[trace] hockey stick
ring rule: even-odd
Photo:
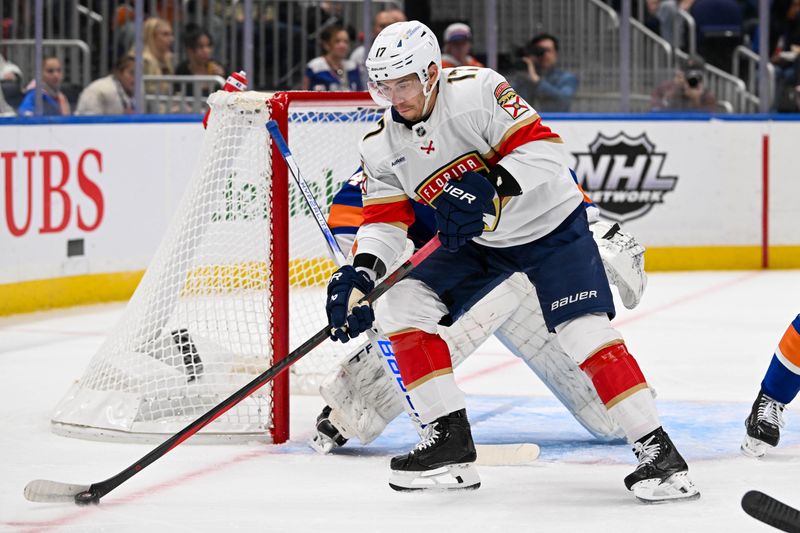
[[[289,171],[302,193],[325,239],[334,261],[338,267],[346,264],[346,259],[307,183],[303,177],[281,132],[276,121],[270,120],[266,126],[286,163]],[[418,433],[421,437],[424,427],[408,393],[401,376],[393,369],[392,364],[397,365],[389,340],[379,337],[377,331],[370,328],[366,331],[377,357],[382,360],[389,377],[395,385],[397,394],[404,399],[403,403],[404,409]],[[529,463],[539,457],[540,447],[533,443],[512,444],[476,445],[478,457],[477,463],[481,465],[512,465]],[[382,346],[389,346],[383,350]]]
[[[760,521],[772,526],[782,531],[790,533],[800,533],[800,510],[796,509],[773,498],[759,491],[751,490],[743,496],[741,504],[743,509],[746,513]]]
[[[98,503],[101,498],[167,453],[281,373],[320,344],[329,337],[330,325],[327,325],[285,357],[220,403],[127,468],[106,480],[89,485],[71,484],[45,480],[35,480],[28,483],[23,491],[27,500],[35,502],[74,502],[79,505]],[[439,238],[434,238],[375,287],[362,301],[372,303],[403,278],[440,246]]]

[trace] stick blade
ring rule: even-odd
[[[748,514],[758,520],[774,527],[782,531],[792,533],[800,533],[800,511],[789,506],[759,491],[751,490],[744,495],[741,502],[743,510]]]
[[[64,502],[71,503],[76,503],[75,499],[78,494],[86,492],[90,489],[89,485],[70,484],[46,480],[33,480],[26,485],[24,491],[24,495],[26,499],[33,502],[52,503]]]
[[[537,444],[531,443],[517,443],[515,444],[506,444],[476,445],[477,457],[476,464],[487,466],[512,466],[530,463],[536,460],[540,454],[540,448]]]

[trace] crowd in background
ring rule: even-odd
[[[112,72],[81,88],[74,80],[65,80],[63,57],[49,55],[43,56],[41,77],[42,115],[100,115],[145,112],[171,113],[198,111],[185,102],[203,101],[208,94],[219,87],[229,69],[240,70],[242,65],[224,65],[215,59],[216,29],[220,22],[210,16],[205,27],[191,22],[182,26],[180,44],[175,41],[172,24],[163,17],[146,18],[143,27],[143,74],[157,77],[144,83],[146,109],[136,109],[134,98],[134,49],[133,14],[132,10],[117,13],[116,59]],[[501,70],[519,93],[541,112],[567,112],[580,85],[579,75],[562,68],[559,61],[559,36],[540,32],[520,46],[515,56],[504,61]],[[362,36],[332,13],[317,30],[315,48],[319,55],[306,63],[301,82],[280,87],[253,87],[257,89],[302,89],[320,91],[365,90],[367,81],[364,66],[366,51]],[[800,0],[771,0],[769,55],[778,75],[774,111],[797,111],[800,100]],[[651,110],[688,111],[717,111],[717,100],[704,83],[705,64],[717,62],[720,53],[729,53],[729,43],[717,41],[709,34],[697,45],[700,53],[678,64],[674,76],[652,87]],[[640,17],[651,30],[668,41],[681,43],[687,39],[685,32],[676,34],[675,18],[681,9],[693,14],[700,24],[711,10],[724,17],[730,14],[724,10],[736,5],[743,38],[755,48],[758,41],[753,16],[757,17],[756,0],[648,0],[643,4],[647,12]],[[34,77],[0,55],[0,114],[33,115],[36,109]],[[480,54],[472,55],[473,36],[469,21],[455,21],[445,26],[440,38],[444,67],[468,66],[483,67],[485,60]],[[374,36],[391,23],[407,19],[407,13],[396,8],[379,11],[374,17],[372,31]],[[606,0],[613,7],[619,9],[620,0]]]

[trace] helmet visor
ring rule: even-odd
[[[411,75],[396,80],[376,81],[370,80],[368,83],[368,89],[374,101],[379,105],[386,107],[403,103],[414,99],[423,94],[423,86],[419,78],[415,75]]]

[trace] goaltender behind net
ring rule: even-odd
[[[545,323],[569,357],[588,375],[610,415],[633,446],[640,465],[624,481],[639,500],[656,501],[696,498],[700,495],[688,476],[688,467],[660,424],[652,394],[636,362],[609,321],[615,313],[607,276],[588,223],[582,196],[571,177],[561,139],[541,122],[540,118],[500,75],[490,69],[464,67],[442,70],[440,51],[435,36],[424,24],[414,21],[390,25],[376,37],[367,59],[370,92],[376,103],[389,107],[375,129],[364,137],[359,147],[365,177],[362,188],[364,221],[357,233],[352,264],[338,269],[329,280],[327,309],[334,339],[346,341],[371,327],[374,315],[390,341],[403,379],[422,422],[427,424],[422,440],[410,453],[391,459],[390,487],[400,490],[412,490],[430,485],[419,483],[436,477],[439,488],[475,488],[481,483],[474,464],[476,457],[462,391],[454,383],[450,350],[436,328],[445,315],[456,317],[514,273],[523,273],[535,287]],[[438,235],[443,245],[385,295],[374,311],[358,301],[404,252],[408,227],[415,221],[409,198],[434,207]]]

